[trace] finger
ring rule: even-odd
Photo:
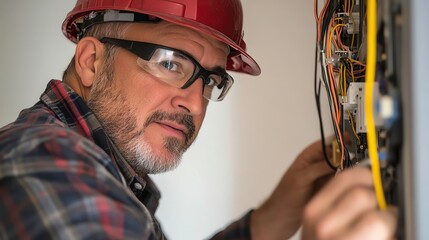
[[[322,155],[322,150],[320,142],[315,142],[311,144],[301,152],[297,158],[300,159],[304,159],[304,161],[296,161],[300,163],[302,162],[307,164],[311,164],[312,162],[319,161]]]
[[[330,238],[335,240],[339,239],[346,240],[377,239],[378,240],[393,240],[395,237],[395,231],[397,224],[397,208],[391,207],[385,210],[376,210],[368,212],[363,216],[349,228],[334,238]]]
[[[334,205],[343,194],[348,190],[358,186],[365,187],[372,187],[372,178],[371,173],[368,169],[362,168],[354,168],[356,169],[347,170],[339,174],[322,189],[310,202],[306,208],[305,215],[309,222],[316,221],[321,217],[325,215],[327,211],[334,207]]]
[[[311,195],[312,197],[316,195],[319,191],[325,187],[327,183],[331,181],[334,177],[335,176],[334,173],[330,172],[330,173],[317,179],[314,183],[313,190]]]
[[[375,194],[372,188],[364,187],[356,187],[345,192],[338,202],[334,203],[334,207],[324,216],[322,221],[318,223],[317,229],[316,231],[318,236],[319,236],[323,239],[331,239],[342,229],[346,229],[353,224],[356,220],[360,218],[363,213],[366,213],[377,209],[377,203],[376,199]]]
[[[307,165],[317,162],[324,161],[324,152],[322,147],[324,147],[326,151],[327,156],[330,157],[332,156],[332,146],[328,144],[329,145],[323,146],[321,142],[322,141],[316,141],[311,144],[299,154],[298,159],[303,159],[300,161],[296,161],[296,163],[301,164],[309,164]]]
[[[319,179],[328,175],[332,175],[333,177],[333,171],[325,162],[321,161],[312,164],[306,167],[305,171],[302,171],[301,179],[303,179],[303,183],[313,184]]]

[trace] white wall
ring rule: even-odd
[[[236,81],[231,93],[223,102],[210,104],[205,124],[194,146],[185,154],[182,165],[175,171],[154,177],[163,193],[158,215],[167,234],[173,239],[201,239],[209,236],[228,222],[244,214],[249,208],[258,206],[272,190],[293,159],[305,145],[319,137],[313,93],[314,35],[313,1],[271,0],[242,0],[245,11],[245,38],[250,52],[260,64],[262,68],[262,76],[256,77],[234,74]],[[35,1],[16,0],[0,2],[0,28],[1,32],[0,57],[0,126],[13,121],[21,109],[34,104],[50,79],[55,78],[59,79],[73,54],[74,46],[62,35],[60,26],[66,14],[74,4],[74,1],[43,0]]]

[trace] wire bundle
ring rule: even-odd
[[[327,0],[319,15],[317,0],[314,0],[314,15],[317,27],[317,38],[315,62],[315,72],[314,85],[316,101],[322,138],[322,143],[325,147],[323,125],[321,114],[320,98],[321,84],[325,87],[329,104],[330,114],[337,143],[340,149],[340,153],[341,157],[339,166],[334,166],[330,161],[325,152],[325,158],[328,164],[334,169],[338,167],[341,170],[352,165],[348,151],[342,133],[342,125],[344,113],[341,104],[346,97],[348,87],[350,82],[361,81],[365,75],[365,64],[358,60],[358,54],[360,41],[355,40],[356,23],[360,20],[353,17],[353,12],[355,5],[354,0]],[[346,111],[350,120],[354,135],[360,144],[361,140],[354,127],[355,122],[351,113]],[[318,63],[320,64],[321,75],[320,82],[318,78],[317,67]]]
[[[344,141],[342,127],[344,111],[348,116],[353,133],[359,145],[361,144],[361,137],[356,133],[354,115],[348,110],[344,110],[341,104],[347,97],[347,90],[351,82],[360,81],[365,81],[365,118],[367,125],[367,142],[376,195],[380,209],[387,208],[383,190],[378,156],[376,132],[373,110],[373,94],[376,71],[377,49],[377,26],[376,15],[377,5],[376,0],[367,0],[367,7],[360,7],[360,15],[367,17],[367,39],[368,47],[366,55],[366,64],[359,60],[359,53],[362,41],[355,36],[357,21],[360,21],[358,32],[362,33],[362,18],[354,19],[353,14],[356,0],[326,0],[322,10],[318,12],[318,1],[314,0],[314,15],[317,27],[317,39],[316,43],[314,88],[325,160],[331,168],[342,170],[352,165],[348,151]],[[337,143],[340,149],[341,158],[339,166],[334,166],[327,156],[321,112],[320,98],[322,84],[325,88],[329,105],[330,114]],[[319,82],[318,73],[318,63],[321,71]]]

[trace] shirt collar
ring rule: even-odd
[[[138,176],[128,163],[119,152],[115,145],[103,129],[101,124],[82,98],[67,85],[63,82],[58,80],[51,80],[48,84],[47,88],[39,99],[66,125],[81,135],[91,140],[106,152],[111,158],[114,164],[119,168],[123,175],[127,184],[138,198],[147,206],[152,213],[157,208],[160,197],[160,193],[155,185],[147,175],[142,177]]]

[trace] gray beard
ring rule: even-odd
[[[148,143],[143,140],[144,129],[154,117],[153,115],[149,118],[143,129],[137,129],[137,125],[135,117],[133,117],[133,110],[127,103],[120,91],[114,88],[112,83],[113,75],[113,66],[106,61],[104,68],[101,72],[104,73],[97,76],[93,84],[88,100],[88,106],[94,113],[100,122],[108,136],[110,137],[123,157],[139,176],[144,176],[147,174],[161,173],[175,169],[180,163],[183,153],[188,149],[192,142],[191,138],[194,134],[195,130],[192,117],[188,115],[180,116],[175,115],[167,117],[169,119],[173,118],[188,127],[188,135],[184,144],[175,138],[164,138],[164,146],[170,154],[166,155],[155,155]],[[167,114],[158,113],[157,114],[165,117]]]

